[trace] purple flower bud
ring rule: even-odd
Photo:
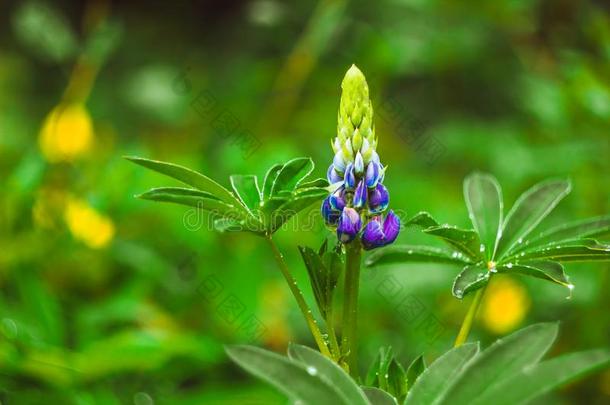
[[[343,186],[342,186],[332,194],[328,197],[329,201],[330,204],[333,209],[340,212],[341,211],[345,208],[346,204],[345,199],[345,191]]]
[[[378,153],[374,150],[372,153],[371,161],[375,162],[379,164],[380,164],[380,159]]]
[[[339,174],[343,174],[345,171],[346,167],[346,163],[341,150],[339,150],[335,155],[333,160],[333,164],[334,168]]]
[[[361,154],[360,151],[358,151],[355,158],[354,163],[354,167],[355,173],[357,176],[361,176],[364,172],[364,162]]]
[[[330,184],[333,184],[342,181],[343,179],[339,174],[334,168],[334,164],[331,164],[327,172],[327,179]]]
[[[352,241],[356,237],[360,230],[361,226],[361,220],[360,216],[354,208],[346,207],[343,211],[339,220],[337,230],[337,236],[339,240],[343,243],[347,243]]]
[[[389,203],[389,194],[386,188],[382,183],[378,183],[375,189],[371,190],[369,194],[369,211],[374,214],[382,213],[387,207]]]
[[[387,215],[384,222],[383,229],[385,236],[386,241],[386,245],[393,243],[397,237],[399,233],[400,229],[400,218],[394,214],[393,210],[390,210]]]
[[[383,231],[383,227],[379,216],[375,216],[368,222],[364,228],[363,233],[361,238],[363,246],[365,250],[369,250],[373,249],[377,247],[383,246],[384,236]]]
[[[365,206],[367,198],[367,188],[362,180],[358,182],[358,186],[356,188],[353,199],[353,204],[356,209],[359,209]]]
[[[370,162],[367,167],[365,179],[367,187],[370,188],[375,188],[379,181],[381,172],[379,163],[374,162]]]
[[[400,230],[400,220],[391,209],[382,224],[381,221],[381,216],[374,216],[366,225],[361,236],[362,243],[365,250],[370,250],[379,247],[388,245],[394,242]]]
[[[345,179],[345,185],[346,189],[353,189],[356,185],[356,178],[354,172],[354,168],[351,162],[347,164],[344,181]]]
[[[336,210],[331,206],[330,201],[330,196],[323,201],[321,208],[321,212],[324,219],[327,225],[336,225],[338,222],[341,215],[341,211]]]

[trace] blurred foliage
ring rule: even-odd
[[[223,180],[236,173],[262,175],[269,166],[299,156],[312,156],[319,178],[332,155],[329,142],[335,131],[340,79],[350,63],[357,63],[369,78],[376,117],[380,153],[389,167],[385,182],[392,191],[392,207],[411,214],[425,209],[440,221],[467,227],[461,187],[464,176],[475,169],[493,173],[504,187],[505,201],[512,201],[532,184],[548,177],[571,177],[575,188],[543,225],[610,212],[610,11],[606,3],[595,1],[550,1],[446,2],[415,0],[382,0],[378,2],[327,0],[287,3],[271,0],[236,2],[205,1],[197,6],[164,2],[109,3],[102,0],[82,2],[0,2],[0,177],[3,187],[0,196],[0,400],[4,403],[144,404],[159,403],[284,403],[281,395],[247,377],[227,360],[221,345],[228,343],[255,343],[283,351],[290,340],[311,345],[308,333],[263,241],[246,234],[218,234],[208,229],[207,218],[196,218],[200,227],[185,226],[185,209],[137,200],[132,196],[160,183],[162,177],[139,169],[120,158],[130,154],[183,164]],[[391,345],[403,365],[424,352],[430,361],[450,346],[467,306],[451,297],[448,287],[456,273],[452,267],[420,265],[399,271],[389,268],[363,274],[361,293],[361,363],[369,364],[381,346]],[[608,345],[610,330],[608,264],[567,265],[576,287],[572,301],[566,301],[564,289],[536,281],[508,278],[495,300],[514,293],[523,297],[524,308],[505,308],[490,298],[471,339],[487,341],[533,321],[559,320],[563,323],[557,353]],[[296,245],[319,245],[327,231],[315,217],[316,206],[310,215],[302,214],[277,233],[277,240],[311,305],[314,301]],[[610,393],[610,376],[604,374],[546,398],[547,403],[608,403]],[[433,242],[428,236],[402,231],[401,243]],[[440,326],[432,335],[421,322],[432,317]],[[244,132],[259,141],[249,150],[241,141]],[[418,302],[418,313],[403,311],[406,301]],[[247,326],[253,318],[264,326],[257,334]],[[226,302],[237,303],[238,313],[224,312]]]

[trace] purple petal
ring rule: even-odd
[[[321,213],[327,225],[336,225],[339,220],[341,212],[334,209],[333,208],[330,203],[330,196],[323,200],[321,207]]]
[[[384,231],[386,241],[385,244],[390,244],[394,242],[398,235],[400,230],[400,220],[398,216],[394,214],[393,210],[390,210],[387,215],[384,222],[383,227],[383,233]]]
[[[385,238],[382,227],[379,217],[373,217],[367,224],[364,229],[361,240],[365,250],[370,250],[384,245],[385,241]]]
[[[358,209],[363,207],[366,203],[367,197],[367,189],[364,183],[365,182],[361,180],[358,184],[354,194],[353,203],[354,207]]]
[[[387,190],[383,184],[378,183],[374,190],[370,191],[369,198],[369,211],[372,213],[381,213],[386,209],[389,204],[389,194]]]
[[[344,187],[342,186],[337,190],[329,197],[329,201],[332,208],[338,211],[342,211],[345,207],[346,203],[345,202],[345,194]]]
[[[380,178],[380,171],[379,164],[375,162],[370,162],[367,167],[365,179],[366,180],[366,184],[368,188],[375,188]]]
[[[337,230],[337,236],[340,241],[344,243],[350,242],[356,237],[360,230],[361,226],[361,222],[360,215],[352,208],[346,207],[343,211],[339,220]]]

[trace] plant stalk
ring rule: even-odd
[[[314,317],[313,317],[312,312],[305,300],[301,291],[298,287],[296,281],[290,272],[282,254],[273,240],[271,236],[266,237],[273,252],[276,261],[304,317],[321,353],[326,356],[332,359],[331,354]]]
[[[454,348],[460,346],[465,343],[468,338],[471,329],[477,312],[480,305],[486,289],[486,286],[485,286],[476,292],[472,302],[466,315],[454,344]]]
[[[344,328],[342,339],[342,350],[346,358],[350,373],[353,378],[359,380],[358,369],[357,352],[358,348],[357,341],[358,341],[357,330],[358,301],[360,269],[362,249],[358,239],[346,245],[346,261],[345,284],[345,297],[343,318]]]

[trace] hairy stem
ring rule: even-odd
[[[342,350],[346,357],[350,373],[353,378],[358,380],[358,369],[357,352],[358,348],[357,341],[357,331],[358,299],[361,256],[361,246],[359,241],[356,240],[346,245],[346,262],[345,285],[345,297],[343,318],[344,330],[342,340]]]
[[[472,302],[466,315],[454,344],[454,347],[457,347],[463,344],[467,339],[471,329],[477,312],[482,300],[484,294],[486,289],[486,286],[476,292]]]
[[[327,357],[332,358],[331,354],[314,317],[313,317],[312,312],[306,302],[301,291],[298,287],[296,281],[290,272],[282,254],[270,235],[265,239],[267,239],[272,250],[276,261],[304,317],[315,340],[321,353]]]

